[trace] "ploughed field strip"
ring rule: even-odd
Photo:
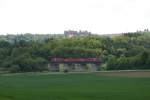
[[[138,78],[145,78],[143,77],[147,78],[146,77],[149,78],[150,78],[150,71],[113,71],[115,72],[112,71],[108,72],[110,71],[106,72],[101,72],[99,73],[98,71],[97,75],[106,76],[120,77],[125,77]]]
[[[101,73],[97,73],[73,74],[66,73],[68,74],[49,74],[45,75],[39,74],[24,74],[18,75],[0,76],[0,100],[146,100],[150,99],[150,79],[148,72],[133,72],[133,76],[137,75],[148,75],[147,77],[128,77],[128,76],[132,75],[131,72],[116,72],[116,74],[112,72],[105,72]],[[124,77],[115,77],[117,76],[122,76]],[[126,73],[127,77],[125,75]]]

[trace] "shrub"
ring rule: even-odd
[[[19,65],[13,65],[9,68],[9,72],[14,73],[21,71],[20,70],[20,69]]]
[[[64,73],[68,73],[68,69],[64,69]]]

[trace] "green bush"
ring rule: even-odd
[[[9,68],[9,72],[14,73],[21,71],[20,70],[20,69],[19,65],[13,65]]]

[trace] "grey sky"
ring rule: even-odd
[[[86,30],[91,31],[94,33],[104,34],[105,33],[114,33],[125,32],[136,31],[137,29],[142,30],[145,28],[149,28],[150,24],[150,8],[149,4],[150,4],[149,0],[0,0],[0,34],[4,33],[27,33],[25,32],[33,33],[63,33],[64,30],[72,29],[75,30]]]

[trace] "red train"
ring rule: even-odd
[[[51,58],[51,62],[54,63],[99,63],[102,61],[98,58]]]

